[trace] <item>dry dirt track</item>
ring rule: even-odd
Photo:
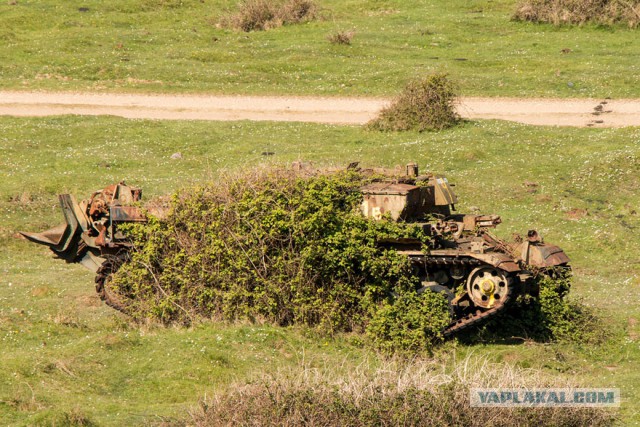
[[[23,116],[42,116],[67,114],[88,115],[112,115],[130,118],[177,120],[265,120],[347,124],[361,124],[372,118],[390,100],[379,98],[346,98],[238,96],[180,95],[98,94],[94,93],[0,91],[0,115]],[[640,126],[640,100],[564,99],[468,98],[462,98],[458,110],[463,117],[473,119],[500,119],[535,125],[613,127]]]

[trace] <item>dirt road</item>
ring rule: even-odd
[[[265,120],[347,124],[362,124],[371,119],[390,100],[379,98],[346,98],[238,96],[177,95],[99,94],[88,93],[0,91],[0,115],[23,116],[43,116],[69,114],[86,115],[113,115],[128,118],[175,120]],[[535,125],[613,127],[640,126],[640,100],[555,99],[471,98],[462,98],[458,110],[462,117],[473,119],[500,119]]]

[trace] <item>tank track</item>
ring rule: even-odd
[[[96,273],[95,282],[96,283],[95,287],[100,299],[106,303],[109,306],[123,313],[127,314],[127,310],[126,306],[109,288],[109,282],[112,276],[126,261],[128,257],[127,255],[105,255],[105,261],[99,268]]]
[[[443,334],[445,338],[450,337],[456,333],[466,328],[481,322],[497,314],[505,308],[511,298],[510,294],[504,302],[489,309],[484,311],[478,310],[474,313],[472,313],[453,322],[444,330]]]
[[[502,302],[489,309],[477,309],[473,312],[453,321],[444,329],[443,334],[446,339],[467,328],[476,325],[496,315],[507,307],[510,301],[517,292],[513,292],[519,287],[516,285]],[[473,268],[488,264],[477,259],[463,256],[424,256],[422,257],[412,257],[414,262],[419,262],[427,268],[435,266],[461,266]]]
[[[96,291],[102,300],[109,306],[123,313],[128,314],[127,308],[114,293],[109,291],[108,283],[111,277],[127,259],[127,255],[106,255],[106,260],[97,271],[95,279],[96,287]],[[499,304],[489,309],[485,310],[478,309],[472,313],[470,313],[461,318],[457,319],[448,325],[443,332],[444,337],[448,338],[464,329],[484,321],[500,312],[507,307],[514,293],[512,289],[504,300]],[[411,256],[412,260],[425,266],[462,266],[473,268],[487,264],[477,259],[466,257],[444,256],[439,256],[435,257],[431,256]]]
[[[476,267],[485,264],[481,261],[473,258],[468,258],[448,256],[446,257],[427,257],[425,260],[425,264],[431,266],[463,266]]]

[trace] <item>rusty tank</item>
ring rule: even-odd
[[[407,164],[404,176],[372,183],[362,188],[363,198],[361,209],[364,215],[375,220],[385,218],[417,224],[432,239],[429,247],[425,249],[421,242],[407,239],[381,241],[380,244],[393,248],[405,255],[411,260],[415,274],[419,276],[421,284],[420,292],[430,291],[442,293],[448,298],[453,322],[443,331],[446,337],[497,314],[522,294],[536,296],[538,291],[535,279],[540,275],[550,275],[563,274],[570,269],[568,256],[557,246],[545,243],[535,230],[529,230],[525,238],[517,236],[513,242],[506,242],[490,232],[502,222],[499,215],[456,214],[455,208],[457,197],[446,177],[432,174],[420,175],[416,163]]]
[[[553,274],[559,269],[570,270],[568,256],[558,247],[544,242],[535,230],[530,230],[526,237],[509,243],[492,234],[491,230],[502,222],[498,215],[459,214],[455,210],[457,197],[446,177],[432,174],[420,175],[416,164],[410,163],[403,173],[376,179],[360,189],[363,196],[361,207],[363,215],[374,220],[384,219],[411,223],[421,227],[430,238],[430,244],[425,248],[422,242],[409,239],[395,240],[380,240],[378,244],[396,250],[409,258],[421,284],[420,292],[440,292],[449,300],[452,322],[443,332],[446,337],[497,314],[523,293],[536,296],[536,277],[541,274]],[[28,240],[49,247],[55,255],[69,263],[79,263],[96,273],[95,285],[98,295],[109,306],[124,312],[124,307],[109,286],[112,275],[127,260],[132,247],[126,236],[120,229],[122,224],[148,221],[147,212],[161,217],[164,213],[162,209],[143,209],[140,203],[143,192],[122,182],[107,187],[92,194],[90,198],[79,203],[71,194],[61,194],[59,199],[65,220],[64,224],[40,233],[20,233]],[[357,168],[357,162],[349,165],[349,169]]]

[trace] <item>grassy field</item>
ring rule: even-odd
[[[459,85],[463,95],[561,97],[640,97],[640,78],[636,31],[620,27],[611,28],[591,26],[572,28],[511,22],[516,0],[476,1],[319,0],[323,19],[305,24],[282,27],[271,31],[246,33],[217,28],[220,17],[234,8],[236,3],[221,0],[101,1],[64,2],[59,0],[20,0],[0,3],[0,89],[26,89],[153,92],[330,95],[392,95],[411,78],[436,70],[448,72]],[[326,38],[338,31],[355,32],[351,45],[333,45]]]
[[[640,224],[638,187],[640,183],[640,130],[540,128],[495,121],[476,122],[436,134],[426,133],[379,134],[354,127],[295,124],[235,122],[223,123],[134,121],[105,117],[58,117],[42,119],[0,118],[0,168],[3,177],[0,190],[0,417],[6,424],[43,424],[88,421],[101,425],[138,424],[185,416],[185,410],[223,386],[283,367],[295,368],[302,362],[350,370],[362,363],[376,365],[381,360],[348,335],[327,339],[299,329],[282,329],[264,325],[203,324],[187,329],[135,325],[100,303],[93,290],[93,275],[77,265],[67,265],[51,257],[48,250],[16,238],[16,230],[41,230],[62,222],[55,194],[69,191],[80,198],[119,179],[144,188],[145,200],[193,183],[215,178],[220,170],[306,159],[323,166],[344,164],[357,159],[369,165],[393,166],[415,160],[423,169],[443,173],[456,183],[462,212],[478,207],[483,212],[501,214],[505,223],[497,230],[503,237],[535,227],[550,241],[562,246],[571,257],[576,274],[573,295],[597,309],[611,335],[607,342],[593,347],[566,343],[546,344],[533,342],[464,344],[449,341],[434,356],[446,367],[471,354],[515,366],[535,369],[588,386],[621,387],[623,400],[622,424],[640,423],[640,376],[637,367],[640,362],[640,263],[640,248],[635,237]],[[182,160],[169,159],[174,152],[182,152]]]

